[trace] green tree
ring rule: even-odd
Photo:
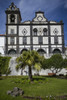
[[[61,55],[59,54],[55,54],[53,55],[48,59],[44,60],[43,67],[45,69],[49,69],[53,72],[51,73],[57,73],[61,71],[64,66],[62,66],[63,59]]]
[[[63,58],[62,65],[63,67],[67,69],[67,58],[65,58],[64,60]]]
[[[28,74],[29,76],[29,78],[32,82],[32,69],[31,68],[33,67],[38,70],[40,69],[41,65],[42,56],[40,56],[38,52],[34,51],[24,51],[21,55],[21,56],[16,59],[17,63],[18,63],[16,67],[17,70],[20,68],[24,69],[26,65],[27,67],[28,65],[29,70]]]
[[[9,62],[11,57],[4,57],[0,56],[0,76],[3,74],[10,74],[7,72],[10,72],[9,66]]]

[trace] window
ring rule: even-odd
[[[54,39],[54,43],[57,44],[58,44],[58,36],[55,36]]]
[[[47,35],[47,29],[45,27],[43,30],[43,35]]]
[[[13,55],[17,53],[16,52],[13,48],[12,50],[10,50],[9,49],[8,54],[12,55],[13,53]]]
[[[23,37],[23,44],[27,44],[27,37]]]
[[[43,40],[41,36],[39,36],[39,44],[42,44],[43,42]]]
[[[10,44],[14,44],[14,37],[11,37],[10,40]]]
[[[13,14],[10,15],[10,20],[11,22],[15,22],[15,15]]]
[[[14,29],[11,29],[11,34],[14,34]]]
[[[33,29],[34,35],[35,37],[37,34],[37,29],[35,28]]]

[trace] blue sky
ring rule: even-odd
[[[49,21],[52,20],[59,22],[61,20],[63,20],[64,24],[64,34],[65,40],[64,38],[65,42],[65,46],[67,43],[67,0],[0,0],[0,34],[5,34],[6,30],[5,24],[6,22],[6,16],[5,12],[6,8],[8,8],[12,1],[13,2],[14,2],[16,6],[20,9],[22,18],[22,22],[28,20],[32,20],[33,18],[34,16],[35,18],[35,12],[39,10],[44,11],[45,12],[45,16]]]

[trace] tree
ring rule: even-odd
[[[11,57],[4,57],[0,56],[0,77],[2,74],[6,74],[7,75],[11,72],[9,66],[9,62]]]
[[[64,60],[63,58],[62,66],[67,69],[67,58],[65,58]]]
[[[16,59],[17,63],[16,69],[18,70],[20,68],[24,69],[27,65],[29,69],[28,76],[29,74],[29,78],[32,82],[32,72],[31,68],[33,67],[37,69],[39,67],[40,69],[41,65],[41,62],[42,58],[39,54],[38,52],[34,51],[24,51],[21,55],[21,56]]]
[[[52,55],[49,59],[45,59],[43,65],[44,63],[43,68],[45,69],[49,69],[53,72],[51,73],[57,73],[61,71],[63,67],[62,65],[63,59],[61,55],[59,54],[56,54]]]
[[[50,65],[51,61],[50,63],[50,59],[46,59],[44,58],[42,62],[42,68],[44,69],[48,69]]]

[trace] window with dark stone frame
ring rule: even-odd
[[[11,34],[14,34],[14,29],[11,29]]]
[[[43,34],[44,36],[47,35],[47,28],[44,28],[43,30]]]
[[[58,44],[58,36],[55,36],[54,39],[54,44]]]
[[[24,36],[23,39],[23,44],[27,44],[27,37]]]
[[[36,36],[37,36],[37,28],[34,28],[33,31],[33,35]]]
[[[14,42],[14,37],[11,37],[10,40],[10,44],[13,45],[15,41]]]

